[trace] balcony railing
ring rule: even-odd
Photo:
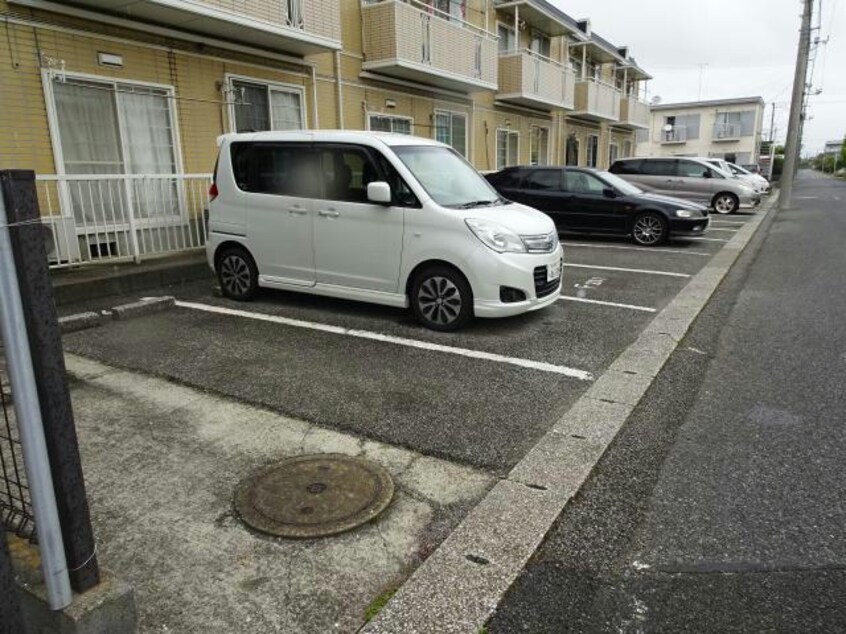
[[[687,140],[687,127],[675,127],[670,130],[662,130],[661,135],[661,144],[684,144]]]
[[[621,98],[620,115],[620,124],[630,128],[640,128],[645,129],[650,127],[651,119],[651,114],[649,105],[632,96]]]
[[[523,50],[499,54],[499,82],[498,99],[535,107],[573,109],[575,97],[575,75],[571,70],[553,60],[528,50]]]
[[[341,49],[340,0],[134,0],[130,2],[115,2],[111,0],[76,0],[77,8],[86,8],[136,20],[178,29],[184,29],[198,35],[260,46],[272,50],[280,50],[300,55],[318,53]],[[11,3],[40,8],[39,0],[10,0]]]
[[[620,111],[621,93],[612,85],[594,79],[576,80],[575,93],[575,110],[572,115],[599,121],[618,121],[620,117]]]
[[[164,174],[156,175],[39,175],[35,179],[44,228],[50,267],[62,267],[94,262],[128,260],[137,260],[204,247],[207,235],[204,215],[208,207],[208,193],[212,174]]]
[[[365,60],[363,70],[465,92],[481,89],[497,89],[497,45],[495,36],[465,21],[455,18],[426,5],[395,0],[362,4]]]
[[[740,139],[742,130],[740,124],[716,123],[713,128],[712,137],[712,141],[735,141]]]

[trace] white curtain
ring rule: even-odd
[[[270,94],[270,106],[272,126],[272,130],[298,130],[303,128],[303,124],[301,114],[301,98],[299,93],[271,89]]]

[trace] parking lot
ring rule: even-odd
[[[175,295],[177,308],[64,336],[65,349],[112,365],[143,371],[276,410],[290,417],[502,474],[513,466],[665,306],[755,212],[744,212],[727,217],[714,215],[706,238],[675,239],[658,248],[640,248],[625,240],[564,236],[565,262],[561,300],[548,309],[509,319],[475,321],[459,333],[447,334],[425,330],[404,310],[267,290],[254,302],[240,304],[217,296],[210,280],[181,288],[154,289],[144,295]]]

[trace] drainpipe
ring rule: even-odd
[[[318,114],[317,94],[316,73],[316,69],[314,65],[311,69],[312,97],[312,124],[313,129],[319,129]]]
[[[335,66],[337,89],[337,96],[338,126],[341,130],[345,129],[344,121],[342,83],[341,70],[340,51],[335,51]]]
[[[586,44],[582,46],[582,80],[586,79],[586,52],[587,48]]]
[[[515,5],[515,14],[514,12],[515,20],[515,40],[516,50],[519,51],[521,47],[520,46],[520,41],[519,18],[519,5]]]

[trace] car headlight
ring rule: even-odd
[[[500,253],[507,252],[511,252],[526,253],[526,248],[523,242],[517,234],[506,228],[496,223],[480,219],[469,218],[465,220],[468,227],[472,232],[480,241],[493,250]]]
[[[701,215],[699,211],[695,210],[680,209],[675,211],[675,216],[681,218],[692,218],[697,217]]]

